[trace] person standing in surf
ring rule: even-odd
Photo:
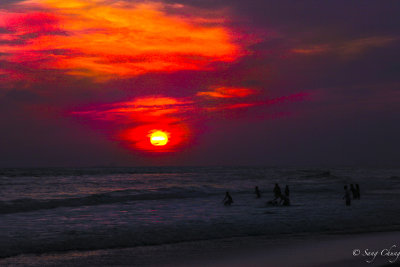
[[[357,191],[353,184],[350,185],[350,190],[353,196],[353,199],[357,199]]]
[[[281,190],[278,184],[276,183],[274,188],[273,191],[275,199],[276,200],[279,198],[281,198]]]
[[[346,206],[350,206],[351,204],[351,196],[349,191],[347,185],[344,186],[345,194],[343,198],[344,199],[345,199]]]
[[[259,190],[258,186],[256,186],[255,189],[256,198],[261,198],[261,194]]]
[[[357,195],[357,199],[360,199],[360,189],[359,184],[354,185],[356,186]]]
[[[227,191],[225,196],[223,200],[225,206],[230,206],[233,202],[233,200],[231,196],[228,191]]]
[[[285,190],[285,196],[288,197],[289,197],[290,192],[289,189],[288,185],[286,185]]]

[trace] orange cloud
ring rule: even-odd
[[[78,76],[89,76],[101,80],[113,77],[129,77],[155,71],[167,72],[181,70],[191,70],[210,69],[213,62],[230,62],[235,60],[244,53],[231,31],[220,20],[213,17],[198,17],[187,15],[177,15],[185,11],[185,6],[170,5],[154,2],[137,2],[131,3],[116,1],[86,0],[71,0],[67,1],[49,0],[28,0],[18,4],[18,10],[24,10],[23,14],[9,11],[1,11],[0,27],[8,29],[8,33],[0,35],[0,39],[18,39],[21,43],[9,44],[0,42],[0,49],[4,54],[3,59],[23,64],[28,64],[33,61],[42,61],[36,68],[65,70],[68,74]],[[33,32],[38,34],[32,36],[26,35]],[[167,9],[175,11],[167,14]]]

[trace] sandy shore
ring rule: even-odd
[[[269,237],[239,237],[224,239],[178,243],[155,246],[147,246],[131,248],[102,250],[78,252],[57,253],[37,255],[24,255],[0,260],[0,266],[131,266],[213,266],[217,267],[230,266],[261,266],[322,266],[326,267],[337,266],[381,266],[389,264],[388,266],[397,266],[400,262],[400,256],[397,260],[395,255],[390,256],[386,255],[389,249],[393,253],[400,251],[400,232],[379,232],[377,233],[322,235],[308,236],[279,236],[279,240]],[[373,255],[366,256],[366,254],[377,252],[377,255],[373,261]]]

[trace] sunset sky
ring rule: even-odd
[[[199,165],[291,165],[314,166],[326,165],[377,166],[398,166],[400,143],[400,1],[288,1],[186,0],[178,1],[102,0],[8,0],[0,2],[0,167],[96,166]]]

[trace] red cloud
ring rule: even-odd
[[[257,106],[264,106],[304,100],[307,94],[303,93],[271,99],[253,101],[247,97],[255,90],[244,88],[226,91],[241,97],[234,103],[219,103],[212,99],[209,103],[194,97],[190,99],[186,98],[182,99],[162,96],[154,96],[140,97],[136,98],[131,101],[122,102],[109,105],[105,105],[86,111],[74,112],[75,115],[88,116],[96,120],[107,120],[124,129],[116,133],[116,138],[122,141],[130,147],[140,151],[151,152],[170,152],[175,151],[189,143],[194,134],[191,125],[197,121],[202,121],[202,114],[208,114],[212,116],[222,116],[219,111],[223,111],[223,115],[232,110],[242,111]],[[149,134],[155,131],[161,131],[166,133],[169,137],[169,142],[164,146],[153,146],[150,141]]]
[[[4,28],[10,32],[16,38],[26,34],[37,33],[45,34],[45,33],[57,31],[59,30],[59,19],[56,15],[42,12],[34,12],[26,14],[22,13],[16,13],[0,12],[0,27]]]
[[[212,91],[197,92],[198,97],[199,96],[203,96],[217,98],[240,98],[248,96],[256,93],[256,91],[251,89],[245,88],[234,88],[224,87],[220,87]]]

